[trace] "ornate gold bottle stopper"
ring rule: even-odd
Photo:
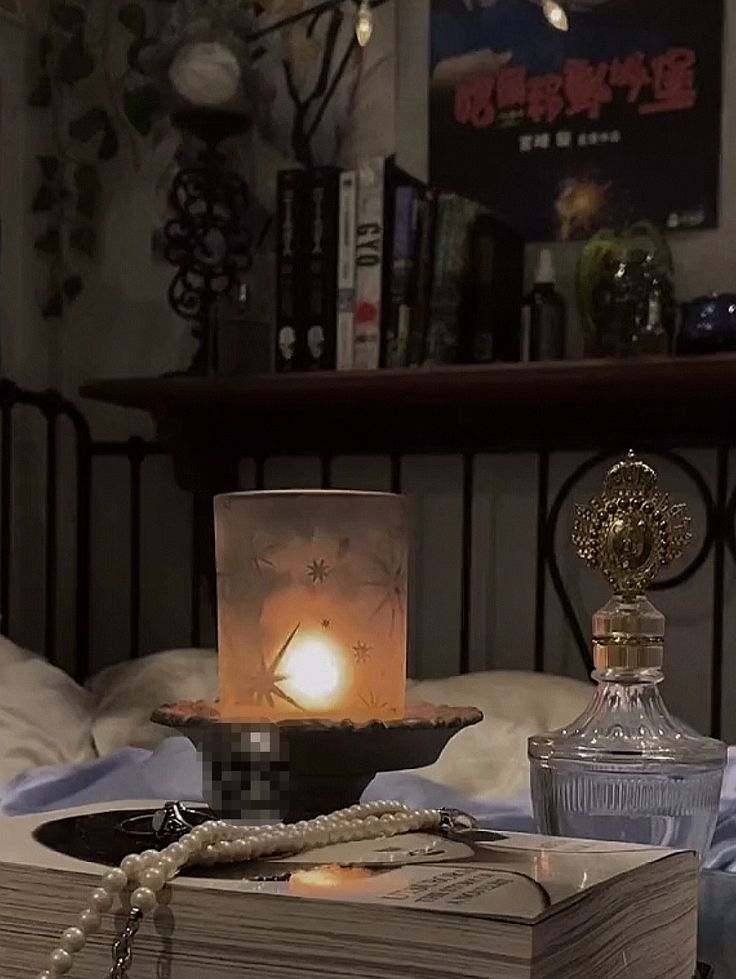
[[[592,499],[589,505],[577,506],[572,539],[579,555],[591,566],[601,571],[619,597],[629,601],[641,595],[656,578],[660,570],[679,558],[692,538],[691,521],[686,504],[671,504],[669,494],[658,489],[658,476],[654,469],[636,458],[632,451],[627,458],[613,466],[606,475],[602,494]]]

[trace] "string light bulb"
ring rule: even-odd
[[[563,5],[557,0],[543,0],[542,7],[545,17],[549,24],[554,28],[561,31],[569,31],[569,21],[567,13]]]
[[[371,39],[373,32],[373,15],[370,0],[360,0],[356,21],[356,35],[358,43],[361,47],[365,47]]]

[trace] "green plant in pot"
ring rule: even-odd
[[[669,353],[674,339],[676,313],[673,284],[674,267],[671,248],[659,229],[649,222],[642,221],[631,225],[618,234],[610,229],[601,230],[584,245],[578,263],[576,277],[577,296],[587,357],[620,357]]]

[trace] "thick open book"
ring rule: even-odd
[[[180,877],[164,892],[161,907],[141,928],[129,979],[291,979],[308,976],[318,979],[527,979],[693,979],[696,963],[698,864],[692,853],[511,834],[491,843],[469,845],[418,833],[395,839],[340,845],[286,860],[197,871],[195,876]],[[15,979],[37,976],[62,930],[73,923],[105,866],[58,853],[39,842],[35,835],[45,822],[59,820],[74,843],[87,837],[85,816],[109,809],[98,805],[68,812],[0,821],[0,974]],[[105,916],[104,929],[75,962],[74,979],[101,979],[109,968],[113,930],[122,926],[123,913]],[[140,811],[144,804],[114,807]]]

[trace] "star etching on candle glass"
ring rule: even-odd
[[[254,547],[252,559],[253,565],[258,573],[262,574],[265,569],[275,570],[275,565],[269,556],[274,550],[276,545],[272,543],[267,543],[264,541],[258,540],[254,542]]]
[[[352,647],[356,664],[365,664],[370,658],[371,647],[364,642],[358,642]]]
[[[315,558],[307,567],[307,574],[313,584],[321,584],[325,583],[331,572],[331,568],[327,564],[325,560]]]
[[[330,619],[324,618],[321,623],[321,626],[323,630],[328,630],[331,628],[331,624],[332,624]]]
[[[376,553],[371,556],[376,572],[372,579],[364,582],[365,586],[375,589],[378,594],[379,602],[372,615],[377,616],[385,610],[390,611],[392,631],[397,619],[403,615],[405,606],[406,574],[406,568],[403,554],[398,551],[388,556]]]
[[[299,703],[283,691],[279,685],[287,679],[287,675],[279,671],[280,664],[301,625],[297,624],[279,650],[271,663],[267,665],[262,654],[256,669],[245,681],[245,692],[247,697],[253,705],[260,706],[264,704],[272,708],[275,700],[281,700],[300,710],[304,709]]]
[[[389,705],[377,694],[373,691],[371,691],[366,694],[361,696],[360,699],[364,706],[372,710],[385,710],[389,708]]]

